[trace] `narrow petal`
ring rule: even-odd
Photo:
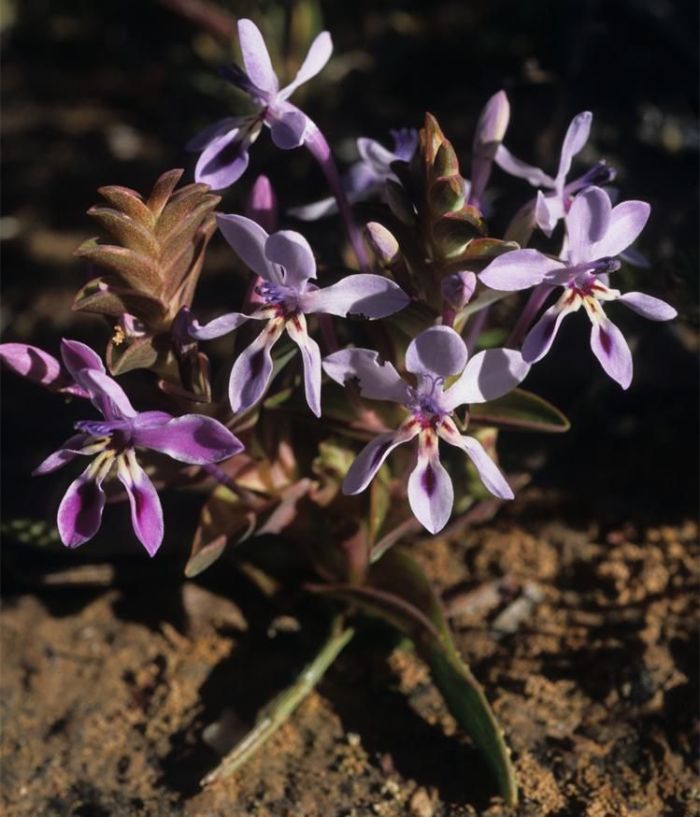
[[[205,128],[190,139],[186,145],[186,151],[199,152],[203,150],[215,139],[239,127],[246,120],[241,117],[228,117],[214,123]]]
[[[276,320],[269,323],[258,336],[237,358],[232,369],[229,382],[229,398],[233,412],[245,411],[256,403],[263,395],[267,387],[272,374],[273,366],[271,355],[271,349],[280,336],[283,329],[283,321]]]
[[[364,447],[349,469],[343,483],[343,492],[347,495],[354,495],[363,491],[369,484],[391,451],[398,446],[411,440],[419,432],[418,423],[411,424],[407,423],[394,432],[387,432],[380,434]]]
[[[527,363],[533,363],[544,357],[551,347],[562,321],[567,314],[578,309],[581,305],[581,298],[574,293],[573,297],[566,292],[559,302],[547,309],[525,337],[522,348],[522,356]]]
[[[629,292],[617,298],[617,300],[644,317],[656,321],[665,321],[674,319],[678,313],[671,305],[660,299],[638,292]]]
[[[187,331],[190,336],[198,340],[209,340],[217,338],[227,334],[236,329],[246,321],[257,316],[233,312],[218,317],[207,323],[202,326],[195,318],[190,317],[187,327]]]
[[[90,347],[78,341],[62,339],[60,349],[62,359],[65,367],[76,382],[79,382],[79,372],[85,369],[96,371],[104,374],[106,371],[101,359]]]
[[[590,342],[592,350],[607,374],[625,390],[630,386],[633,374],[633,363],[630,349],[621,331],[605,315],[599,304],[591,299],[585,299],[585,305],[592,323]]]
[[[448,473],[439,460],[437,436],[432,431],[420,437],[418,461],[409,478],[408,485],[408,497],[411,510],[420,523],[430,532],[434,534],[440,531],[446,524],[452,512],[454,496],[453,485]]]
[[[620,203],[612,209],[606,231],[594,246],[592,258],[615,257],[631,245],[639,236],[647,223],[651,209],[649,203],[632,200]]]
[[[319,346],[308,334],[306,321],[303,315],[298,315],[287,321],[286,328],[289,335],[298,346],[302,355],[304,375],[305,393],[308,406],[317,417],[321,417],[321,385],[322,373],[321,356]]]
[[[464,371],[457,381],[445,392],[446,406],[451,410],[460,405],[485,402],[496,399],[511,391],[525,378],[531,366],[524,361],[521,353],[510,349],[489,349],[479,353],[469,360]]]
[[[99,529],[105,502],[105,496],[101,486],[102,479],[96,477],[92,463],[79,477],[70,484],[59,506],[57,518],[57,524],[61,540],[66,547],[73,548],[78,547],[93,537]]]
[[[265,243],[264,252],[269,263],[280,265],[284,270],[284,284],[295,289],[301,289],[305,282],[316,277],[316,263],[309,243],[299,232],[284,230],[271,234]]]
[[[228,243],[245,264],[265,280],[272,283],[279,284],[283,283],[281,271],[266,258],[265,251],[265,245],[269,235],[261,226],[251,219],[236,214],[218,214],[216,218],[219,229]]]
[[[514,499],[514,493],[499,468],[489,456],[479,441],[472,437],[464,435],[461,439],[461,447],[467,454],[473,463],[485,487],[495,496],[502,499]]]
[[[466,345],[462,339],[452,328],[445,326],[433,326],[420,333],[409,345],[406,352],[405,364],[408,371],[416,374],[434,377],[446,377],[461,372],[465,367],[468,356]]]
[[[152,481],[138,463],[134,454],[133,450],[129,450],[119,458],[118,477],[126,489],[130,501],[132,525],[136,535],[146,549],[150,556],[154,556],[162,542],[164,531],[163,515],[160,501]]]
[[[600,188],[592,187],[576,196],[566,217],[566,225],[568,241],[568,252],[571,263],[576,264],[597,259],[610,254],[597,252],[597,243],[608,233],[611,217],[611,202],[606,192]]]
[[[87,435],[81,433],[71,436],[61,447],[46,458],[31,472],[35,476],[47,474],[59,469],[82,453],[82,449],[88,439]]]
[[[277,77],[273,69],[268,51],[261,33],[253,21],[249,19],[239,19],[238,24],[238,33],[243,62],[247,75],[257,88],[272,95],[278,91],[279,85]]]
[[[578,114],[571,122],[565,136],[562,148],[557,176],[557,181],[562,184],[570,169],[573,157],[579,153],[587,142],[590,132],[592,120],[592,113],[587,111]]]
[[[390,362],[381,363],[377,352],[365,349],[345,349],[331,354],[323,359],[323,369],[330,378],[343,386],[350,380],[355,379],[359,381],[361,395],[369,399],[384,400],[405,404],[409,398],[409,387]]]
[[[539,187],[552,188],[556,185],[554,179],[541,170],[522,161],[513,156],[508,149],[499,144],[494,161],[501,169],[513,176],[524,179],[529,182],[532,186]]]
[[[303,311],[309,313],[326,313],[343,317],[353,315],[371,319],[382,318],[395,313],[406,307],[410,302],[409,298],[397,284],[389,279],[378,275],[361,273],[348,276],[332,286],[304,293],[300,301]]]
[[[558,222],[564,215],[564,208],[561,199],[558,195],[544,195],[542,191],[538,191],[536,199],[535,210],[535,220],[538,227],[550,238]]]
[[[297,88],[318,74],[325,66],[332,55],[333,47],[331,36],[329,32],[323,31],[314,39],[304,60],[293,81],[280,92],[280,96],[284,99],[288,98]]]
[[[272,139],[275,145],[281,149],[288,150],[297,148],[304,143],[310,119],[304,113],[297,109],[290,109],[271,115],[266,120],[269,125]]]
[[[249,157],[248,148],[252,139],[244,138],[239,128],[235,128],[211,140],[200,155],[195,168],[195,181],[209,185],[214,190],[222,190],[233,184],[243,175],[249,164]]]
[[[549,273],[561,271],[566,267],[561,261],[549,257],[534,249],[525,249],[508,252],[494,259],[478,276],[480,280],[492,289],[504,291],[514,291],[528,288],[543,282]]]
[[[111,420],[129,419],[135,417],[137,413],[131,404],[126,394],[119,384],[107,374],[96,370],[85,369],[77,373],[79,384],[84,387],[89,394],[91,402],[103,415],[106,419]]]

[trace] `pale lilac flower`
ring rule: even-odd
[[[312,43],[305,59],[293,81],[281,90],[261,33],[252,20],[242,19],[238,21],[239,40],[245,71],[234,64],[225,71],[225,76],[250,97],[256,109],[254,114],[243,117],[228,117],[207,128],[192,139],[188,145],[188,149],[201,152],[195,171],[196,181],[208,184],[214,190],[224,189],[234,183],[246,170],[249,160],[248,148],[257,138],[263,125],[269,127],[273,142],[282,149],[292,149],[302,145],[315,127],[309,118],[288,100],[296,89],[320,72],[329,60],[332,53],[331,35],[325,31],[319,34]]]
[[[406,129],[391,130],[394,141],[393,151],[386,148],[378,142],[369,138],[358,138],[357,145],[360,160],[351,166],[343,180],[343,185],[348,201],[352,204],[367,200],[382,193],[387,179],[398,181],[391,167],[392,163],[396,161],[410,162],[414,154],[418,143],[418,135],[416,129]],[[302,220],[311,221],[333,214],[338,210],[336,198],[332,196],[310,204],[290,209],[290,214]]]
[[[453,504],[453,485],[439,458],[439,438],[464,451],[474,464],[486,488],[498,498],[513,499],[513,493],[505,478],[476,438],[460,434],[451,414],[461,405],[490,401],[504,395],[522,381],[529,369],[519,352],[505,349],[493,349],[480,352],[468,361],[466,344],[454,330],[446,326],[435,326],[423,331],[409,344],[405,361],[406,369],[416,377],[416,386],[409,385],[389,362],[380,363],[378,353],[365,349],[349,349],[336,352],[323,359],[324,370],[334,381],[343,384],[352,379],[358,379],[362,395],[370,399],[387,400],[401,404],[408,410],[408,416],[397,430],[380,434],[362,450],[348,471],[343,484],[344,494],[355,495],[367,487],[390,452],[399,445],[418,437],[418,458],[408,482],[408,499],[414,515],[433,534],[444,528],[450,516]],[[454,375],[460,376],[446,389],[446,379]]]
[[[271,378],[273,367],[271,349],[285,330],[300,349],[303,361],[306,401],[316,417],[321,415],[321,357],[318,345],[308,334],[306,318],[307,314],[328,314],[344,317],[350,314],[372,319],[385,317],[405,308],[410,299],[397,284],[387,278],[372,274],[353,274],[326,288],[319,288],[312,281],[316,276],[316,263],[309,244],[301,234],[293,231],[280,231],[270,235],[256,222],[239,215],[217,215],[219,228],[230,245],[247,266],[263,280],[257,288],[258,302],[252,314],[228,313],[202,326],[190,317],[190,334],[198,340],[207,340],[229,333],[248,320],[268,321],[266,326],[252,343],[236,360],[232,368],[229,385],[229,396],[233,412],[244,411],[254,405],[263,395]]]
[[[677,311],[660,299],[637,292],[622,293],[609,287],[608,274],[619,269],[621,263],[614,258],[621,253],[639,236],[650,214],[650,205],[640,201],[626,201],[612,208],[608,195],[599,188],[593,187],[577,196],[566,218],[567,238],[565,257],[561,260],[549,257],[533,249],[518,250],[504,254],[490,263],[479,276],[488,286],[501,291],[521,290],[536,285],[561,286],[564,291],[556,304],[547,309],[525,338],[522,350],[524,359],[531,363],[541,359],[549,350],[564,317],[584,306],[592,323],[591,348],[606,372],[625,389],[630,386],[633,370],[631,352],[621,332],[605,315],[601,303],[608,301],[619,301],[648,319],[662,321],[673,319]]]
[[[565,217],[572,203],[575,194],[591,186],[598,186],[606,184],[614,178],[614,171],[604,162],[599,162],[586,173],[571,182],[567,183],[566,178],[571,168],[573,158],[583,149],[589,137],[593,113],[586,111],[575,116],[569,126],[563,142],[556,177],[551,177],[543,171],[516,158],[503,145],[499,146],[495,156],[496,164],[511,175],[527,180],[534,187],[543,188],[549,192],[538,191],[534,207],[535,222],[546,235],[550,237],[559,220]]]
[[[45,474],[55,471],[80,455],[94,457],[89,466],[68,488],[58,509],[58,529],[62,542],[72,549],[92,538],[99,529],[105,502],[102,482],[113,470],[124,486],[129,498],[134,532],[152,557],[158,549],[163,537],[163,517],[161,505],[153,484],[136,459],[135,448],[146,448],[164,453],[177,460],[190,464],[205,465],[225,459],[242,450],[242,444],[227,428],[212,418],[191,414],[175,418],[162,411],[137,412],[122,389],[106,372],[99,357],[88,347],[76,341],[62,340],[61,352],[64,364],[72,377],[103,416],[103,420],[80,421],[74,426],[77,432],[35,469],[34,474]]]

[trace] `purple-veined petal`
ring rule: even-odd
[[[121,387],[115,380],[105,373],[97,370],[85,369],[76,373],[79,384],[84,387],[89,394],[91,402],[103,415],[108,420],[115,420],[129,419],[135,417],[137,413],[131,404],[127,396]]]
[[[362,396],[370,399],[387,400],[402,404],[406,403],[410,397],[409,387],[390,362],[380,363],[379,354],[375,351],[364,349],[345,349],[328,355],[323,361],[323,369],[330,378],[343,386],[351,379],[358,379]]]
[[[70,484],[59,506],[57,517],[57,524],[60,537],[64,545],[70,548],[78,547],[93,537],[99,529],[105,502],[105,496],[101,487],[102,477],[101,472],[95,470],[94,463],[91,463],[80,476]]]
[[[302,289],[305,282],[316,277],[316,263],[309,243],[299,232],[284,230],[271,234],[265,244],[264,251],[269,263],[281,266],[284,270],[283,284],[297,290]]]
[[[591,348],[606,373],[625,390],[630,386],[633,374],[633,363],[630,349],[622,333],[617,326],[608,319],[598,301],[591,298],[585,298],[584,303],[592,324],[590,340]]]
[[[277,215],[278,207],[276,194],[268,177],[261,174],[256,180],[250,192],[246,205],[245,215],[257,223],[269,233],[275,230],[277,223]]]
[[[492,289],[503,291],[514,291],[528,288],[543,282],[548,275],[566,269],[561,261],[549,257],[534,249],[525,249],[508,252],[494,259],[478,276],[480,280]]]
[[[268,233],[257,223],[251,219],[235,214],[217,214],[217,223],[220,230],[227,242],[246,265],[268,282],[282,285],[283,281],[281,270],[268,260],[265,254],[265,244],[269,237]]]
[[[288,150],[297,148],[304,143],[310,119],[302,112],[292,106],[281,111],[269,114],[266,121],[270,128],[271,137],[275,145],[281,149]]]
[[[557,303],[547,309],[525,337],[522,348],[522,356],[527,363],[533,363],[544,357],[551,347],[562,321],[567,314],[578,309],[582,302],[580,296],[567,291]]]
[[[238,33],[243,62],[247,75],[257,88],[269,94],[275,94],[279,87],[278,79],[273,69],[268,51],[261,33],[253,21],[249,19],[239,19],[238,24]]]
[[[558,195],[544,195],[541,190],[537,192],[535,207],[535,221],[538,227],[550,238],[558,222],[564,215],[564,208],[561,199]]]
[[[573,157],[580,152],[586,143],[589,137],[592,119],[592,113],[587,111],[578,114],[574,117],[569,126],[563,142],[559,165],[557,176],[557,180],[561,186],[570,169]]]
[[[598,259],[611,253],[602,253],[597,250],[598,243],[608,232],[611,221],[611,205],[610,200],[606,192],[600,188],[591,187],[576,196],[566,217],[566,225],[568,241],[568,255],[571,263],[575,264]]]
[[[639,292],[628,292],[618,298],[617,300],[644,317],[656,321],[665,321],[674,319],[678,313],[673,307],[664,301],[655,297]]]
[[[41,462],[32,472],[34,476],[47,474],[59,469],[82,453],[82,449],[88,439],[87,435],[80,433],[74,435],[64,442],[63,446],[52,453]]]
[[[317,35],[312,43],[306,56],[293,81],[280,92],[280,97],[286,99],[301,85],[305,83],[318,74],[325,66],[333,53],[333,44],[330,32],[324,31]]]
[[[420,432],[418,423],[409,421],[405,423],[395,432],[387,432],[380,434],[363,448],[349,469],[342,486],[343,493],[347,495],[354,495],[363,491],[369,484],[387,457],[394,448],[413,439]]]
[[[376,176],[385,177],[391,173],[390,164],[398,158],[390,151],[377,141],[370,138],[362,137],[357,139],[357,146],[358,152],[363,162],[370,166]]]
[[[554,188],[555,184],[555,180],[540,169],[530,165],[518,159],[511,154],[509,150],[502,145],[499,145],[494,160],[497,165],[503,170],[511,175],[525,179],[533,186],[537,187]]]
[[[217,338],[227,334],[236,329],[245,322],[250,319],[263,319],[263,316],[249,315],[233,312],[220,316],[205,324],[201,325],[195,318],[191,317],[188,322],[187,329],[189,335],[198,340],[209,340]]]
[[[90,347],[78,341],[63,339],[60,346],[61,355],[64,365],[73,379],[79,383],[79,373],[84,370],[91,370],[105,374],[106,371],[101,359]]]
[[[408,480],[408,497],[411,510],[420,523],[431,533],[435,534],[445,526],[452,512],[454,496],[453,485],[448,473],[439,460],[438,439],[434,432],[430,431],[420,437],[418,460]]]
[[[305,313],[325,313],[340,316],[355,315],[370,319],[382,318],[395,313],[406,307],[411,300],[396,283],[379,275],[361,273],[348,276],[337,283],[328,287],[305,292],[300,299],[300,305]]]
[[[484,486],[495,496],[502,499],[513,499],[514,495],[508,483],[498,467],[477,439],[470,436],[460,435],[451,418],[445,418],[438,430],[439,436],[451,445],[461,449],[466,453],[474,465]]]
[[[446,377],[461,372],[465,366],[469,355],[464,341],[452,328],[445,326],[433,326],[425,330],[412,340],[406,351],[405,365],[407,370],[415,374],[426,375],[432,377]]]
[[[199,415],[190,414],[175,418],[168,418],[165,423],[154,425],[147,421],[141,422],[143,415],[139,415],[134,422],[132,437],[132,445],[162,452],[181,462],[200,465],[217,462],[229,458],[243,449],[243,445],[228,429],[215,419]]]
[[[251,133],[247,138],[239,128],[234,129],[210,141],[199,157],[195,169],[195,178],[196,182],[207,184],[214,190],[222,190],[233,184],[243,175],[249,164],[249,156],[248,149],[250,144],[257,135]]]
[[[283,320],[272,320],[268,324],[253,342],[238,356],[232,368],[229,383],[229,398],[233,412],[245,411],[256,403],[263,395],[268,385],[273,369],[271,350],[284,328]]]
[[[464,371],[455,383],[445,392],[446,406],[451,410],[460,405],[484,402],[496,399],[509,392],[525,378],[531,366],[524,361],[521,353],[514,350],[503,349],[491,349],[480,352],[470,359]]]
[[[633,200],[620,203],[612,209],[606,231],[596,243],[592,249],[592,258],[615,257],[630,246],[639,236],[648,220],[651,209],[649,203]]]
[[[130,503],[132,525],[136,535],[146,549],[150,556],[154,556],[163,541],[164,527],[162,508],[157,492],[151,480],[138,463],[133,450],[128,450],[119,458],[117,475],[127,491]]]
[[[240,127],[241,124],[245,122],[245,118],[239,117],[227,117],[216,122],[206,127],[190,139],[185,146],[187,151],[194,152],[199,152],[203,150],[215,139]]]
[[[301,314],[293,317],[286,322],[286,328],[289,335],[301,350],[303,365],[305,390],[305,394],[308,406],[317,417],[321,417],[321,383],[322,375],[321,354],[318,344],[308,334],[305,317]]]

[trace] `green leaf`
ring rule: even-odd
[[[456,650],[440,603],[420,567],[405,551],[394,547],[370,568],[365,586],[340,585],[315,587],[315,591],[335,596],[373,616],[383,619],[409,637],[413,642],[419,655],[430,667],[432,677],[452,715],[470,736],[490,766],[496,778],[500,794],[509,806],[517,804],[517,784],[514,771],[502,731],[480,686]]]
[[[546,400],[524,389],[517,388],[503,397],[483,404],[475,404],[470,407],[470,417],[473,422],[481,424],[516,430],[555,433],[562,433],[570,430],[570,422],[562,412]]]

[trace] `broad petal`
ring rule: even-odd
[[[331,36],[329,32],[323,31],[314,39],[302,64],[293,81],[280,92],[280,96],[285,99],[289,97],[298,87],[308,81],[319,73],[325,66],[331,57],[333,50],[333,45]]]
[[[499,468],[489,456],[479,441],[471,436],[460,436],[460,446],[467,454],[473,463],[485,487],[495,496],[502,499],[514,499],[514,493]]]
[[[57,524],[61,540],[66,547],[73,548],[78,547],[93,537],[99,529],[105,502],[105,496],[101,486],[101,480],[93,477],[91,464],[79,477],[70,484],[59,506],[57,517]]]
[[[274,94],[278,91],[279,85],[277,77],[273,69],[268,51],[261,33],[253,21],[249,19],[239,19],[238,24],[238,33],[243,62],[247,75],[257,88],[269,94]]]
[[[189,140],[185,146],[187,151],[198,152],[204,150],[211,141],[239,127],[241,123],[245,121],[243,117],[227,117],[212,124],[202,130]]]
[[[84,370],[91,370],[105,374],[107,373],[101,359],[90,347],[78,341],[63,339],[60,346],[61,356],[65,367],[76,382],[79,382],[79,373]]]
[[[432,377],[446,377],[461,372],[465,366],[469,355],[465,344],[461,337],[451,328],[446,326],[433,326],[420,333],[409,345],[406,352],[405,365],[407,370],[415,374],[426,375]]]
[[[222,190],[233,184],[243,175],[249,164],[249,156],[248,149],[251,139],[244,138],[239,128],[235,128],[211,140],[200,155],[195,168],[195,181],[209,185],[214,190]]]
[[[431,445],[424,444],[422,440],[417,463],[408,480],[408,497],[411,510],[420,523],[431,533],[436,534],[445,526],[451,515],[454,497],[453,485],[448,473],[439,460],[437,436],[430,434]]]
[[[304,293],[300,301],[303,311],[309,313],[325,313],[344,317],[350,314],[368,319],[379,319],[393,314],[404,308],[410,303],[410,299],[396,283],[387,278],[378,275],[361,273],[348,276],[334,285],[321,289],[312,290]]]
[[[283,328],[282,321],[271,321],[252,343],[238,356],[232,368],[229,383],[229,398],[233,412],[245,411],[256,403],[263,395],[268,385],[273,369],[273,364],[271,356],[271,349],[279,337]]]
[[[557,303],[546,310],[541,317],[528,333],[523,342],[522,351],[523,359],[528,363],[532,364],[545,356],[551,347],[562,321],[566,315],[580,307],[581,301],[580,296],[574,296],[569,305],[563,300],[569,295],[565,295]]]
[[[146,549],[150,556],[154,556],[162,542],[164,531],[162,507],[156,490],[151,480],[138,463],[133,452],[129,451],[119,459],[118,477],[126,489],[130,502],[132,526],[136,535]]]
[[[227,334],[236,329],[245,322],[250,319],[256,319],[257,315],[247,315],[240,313],[233,312],[218,317],[207,323],[202,325],[193,317],[188,318],[187,331],[190,336],[197,340],[209,340],[217,338]]]
[[[445,392],[446,406],[451,410],[460,405],[485,402],[496,399],[511,391],[525,378],[531,366],[524,361],[521,353],[510,349],[489,349],[479,353],[469,360],[464,371],[457,381]]]
[[[309,243],[299,232],[284,230],[271,234],[265,244],[264,251],[269,263],[280,265],[284,270],[283,284],[296,290],[301,289],[308,280],[316,277],[316,263]]]
[[[403,427],[394,432],[387,432],[380,434],[364,447],[349,469],[343,483],[343,492],[347,495],[354,495],[363,491],[369,484],[391,451],[398,446],[411,440],[418,432],[418,425]]]
[[[534,249],[525,249],[508,252],[494,259],[478,276],[480,280],[492,289],[503,291],[514,291],[528,288],[543,282],[548,274],[564,270],[566,266],[560,261],[549,257]]]
[[[593,249],[593,258],[614,257],[618,255],[637,239],[647,223],[651,209],[649,203],[632,200],[623,202],[614,207],[611,212],[607,229],[602,237],[598,240]]]
[[[317,417],[321,417],[321,385],[322,373],[321,354],[318,344],[308,334],[305,318],[301,315],[287,321],[286,328],[289,335],[298,346],[302,355],[305,390],[305,394],[308,406]]]
[[[513,176],[524,179],[529,182],[532,186],[539,187],[552,188],[556,185],[553,178],[546,174],[540,169],[530,165],[518,159],[511,154],[509,150],[502,145],[499,145],[495,155],[495,163],[503,170]]]
[[[592,311],[587,300],[585,305],[592,322],[590,342],[592,350],[607,374],[625,390],[630,386],[633,374],[633,363],[630,349],[621,331],[604,314],[599,305]]]
[[[337,383],[344,385],[351,379],[358,379],[362,396],[370,399],[387,400],[402,404],[409,400],[409,387],[390,362],[379,363],[379,353],[366,349],[345,349],[331,354],[323,359],[323,368],[328,376]]]
[[[600,253],[597,248],[599,242],[608,232],[611,221],[611,205],[610,200],[606,192],[600,188],[591,187],[576,196],[566,217],[566,225],[568,240],[568,252],[571,263],[575,264],[598,259],[611,253]]]
[[[137,413],[131,404],[127,396],[119,384],[107,374],[99,371],[86,369],[78,372],[78,381],[87,391],[93,404],[103,415],[108,420],[132,419]]]
[[[32,472],[32,476],[44,475],[59,469],[82,453],[82,449],[87,439],[87,435],[80,433],[71,437],[64,443],[62,447],[52,453],[39,464]]]
[[[629,292],[616,299],[637,313],[648,319],[656,321],[665,321],[674,319],[678,313],[671,305],[660,299],[638,292]]]
[[[570,169],[573,157],[579,153],[587,142],[590,132],[592,120],[592,112],[585,111],[575,116],[571,122],[567,130],[562,147],[558,172],[557,175],[557,181],[562,184]]]
[[[269,125],[272,139],[275,145],[281,149],[288,150],[297,148],[304,143],[310,119],[304,113],[297,109],[288,109],[269,117],[267,121]]]
[[[139,424],[140,416],[134,426],[132,437],[132,445],[158,451],[182,462],[200,465],[217,462],[229,458],[243,449],[242,443],[223,425],[214,418],[191,414],[168,420],[165,424],[151,425],[147,423]]]
[[[265,251],[265,244],[269,237],[268,233],[257,223],[251,219],[235,214],[217,214],[217,223],[220,230],[227,242],[246,265],[268,282],[278,284],[283,284],[281,271],[266,258]]]
[[[558,195],[544,195],[542,191],[538,191],[536,199],[535,210],[535,220],[538,227],[550,238],[558,222],[564,215],[564,207]]]

